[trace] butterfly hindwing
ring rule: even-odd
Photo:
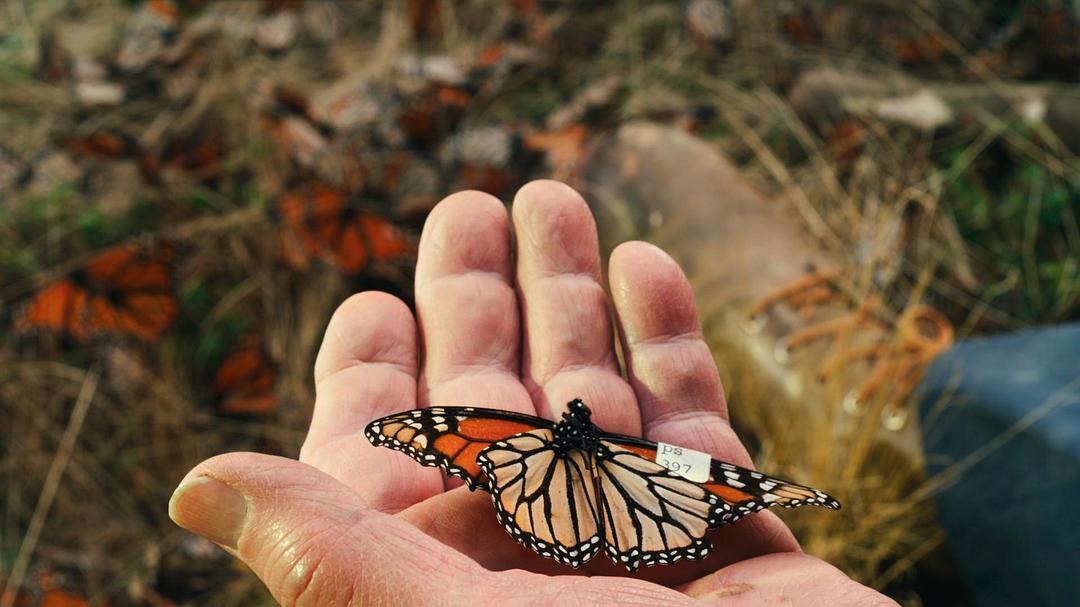
[[[576,568],[593,558],[602,546],[598,525],[598,503],[591,472],[593,456],[577,448],[562,452],[552,443],[553,433],[551,429],[539,429],[496,442],[479,454],[480,467],[487,477],[498,519],[512,537],[538,554]]]
[[[551,421],[522,414],[489,409],[466,407],[433,407],[399,413],[376,420],[366,427],[365,435],[375,446],[384,446],[405,453],[424,466],[440,467],[450,475],[462,478],[470,489],[488,489],[477,459],[480,452],[495,442],[526,432],[543,428],[550,429],[555,425]]]
[[[617,444],[600,439],[596,458],[606,551],[611,559],[633,571],[640,565],[670,564],[682,559],[699,559],[707,555],[712,547],[704,537],[709,528],[719,526],[732,509],[728,504],[696,483],[675,475],[659,464]]]

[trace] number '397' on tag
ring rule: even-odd
[[[711,456],[705,453],[682,447],[661,442],[657,443],[656,462],[675,474],[693,482],[706,482],[710,476]]]

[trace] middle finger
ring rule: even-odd
[[[416,305],[421,338],[422,358],[417,398],[419,406],[478,406],[535,414],[531,401],[519,378],[520,330],[518,303],[512,284],[509,221],[502,203],[490,195],[472,190],[452,195],[440,202],[430,213],[421,238],[416,271]]]
[[[557,418],[569,400],[580,398],[593,410],[594,420],[606,431],[639,435],[640,429],[639,414],[633,392],[620,373],[614,347],[614,337],[607,296],[600,282],[600,261],[596,225],[585,201],[570,187],[556,181],[535,181],[523,187],[515,198],[513,208],[518,256],[517,275],[524,327],[523,338],[522,377],[541,416]]]

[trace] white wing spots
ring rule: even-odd
[[[788,482],[753,471],[736,467],[730,464],[714,461],[714,473],[718,468],[722,473],[715,481],[734,488],[739,489],[748,494],[748,499],[733,503],[736,513],[726,522],[733,522],[746,515],[774,505],[790,508],[806,505],[813,505],[839,509],[840,505],[834,498],[818,490]]]

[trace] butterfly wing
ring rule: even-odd
[[[41,327],[58,333],[67,332],[80,341],[86,340],[81,319],[86,311],[86,307],[89,297],[86,291],[66,278],[48,286],[35,295],[17,321],[16,328],[22,331],[34,327]]]
[[[179,307],[172,290],[172,261],[175,253],[171,246],[161,245],[151,250],[144,250],[134,245],[122,245],[105,251],[91,260],[82,275],[91,294],[85,319],[85,328],[89,333],[106,332],[127,334],[148,341],[156,341],[171,323]]]
[[[346,223],[343,227],[340,237],[334,242],[331,251],[338,265],[348,274],[354,274],[363,269],[369,261],[383,262],[405,255],[408,251],[408,241],[403,231],[388,220],[367,212],[352,207],[345,218]]]
[[[357,274],[365,268],[370,261],[384,261],[409,253],[409,243],[405,233],[389,221],[359,209],[355,200],[350,200],[345,192],[319,183],[293,190],[281,196],[277,202],[278,211],[288,228],[282,235],[283,255],[289,264],[299,269],[306,268],[310,259],[320,258],[338,267],[346,274]]]
[[[277,217],[283,225],[280,232],[282,258],[292,267],[296,269],[306,269],[310,265],[311,259],[317,256],[319,252],[318,244],[307,223],[307,210],[310,193],[304,187],[284,193],[279,196],[274,207]]]
[[[577,448],[561,453],[552,442],[553,431],[545,428],[523,433],[495,443],[481,452],[478,458],[480,468],[488,478],[498,519],[513,538],[538,554],[575,568],[593,558],[601,547],[596,491],[592,475],[592,456]]]
[[[359,222],[372,256],[379,261],[383,261],[406,255],[409,251],[410,247],[407,237],[400,229],[388,220],[371,214],[365,213],[360,216]]]
[[[276,371],[257,341],[252,339],[252,343],[245,344],[233,351],[225,360],[215,373],[211,389],[218,399],[217,410],[223,413],[236,414],[266,414],[274,411],[277,405],[277,396],[274,390]]]
[[[345,210],[346,198],[342,191],[316,183],[301,186],[283,194],[276,200],[276,211],[284,225],[281,233],[282,255],[287,263],[297,269],[306,269],[312,260],[329,256],[327,250],[340,239],[342,232],[342,216]]]
[[[107,250],[91,259],[85,268],[47,287],[36,295],[19,322],[19,327],[38,326],[68,333],[81,342],[101,333],[127,334],[147,341],[155,341],[171,323],[179,307],[172,290],[171,263],[174,251],[168,246],[160,246],[152,250],[143,250],[134,245],[121,245]]]
[[[804,505],[815,505],[839,510],[841,506],[836,499],[821,491],[712,458],[709,479],[700,486],[718,497],[732,508],[722,518],[720,524],[729,524],[748,514],[773,506],[792,508]],[[631,451],[644,459],[655,462],[657,447],[656,443],[629,436],[605,435],[605,441]]]
[[[540,429],[551,429],[555,426],[551,421],[527,415],[489,409],[466,407],[433,407],[394,414],[371,422],[365,430],[365,435],[373,445],[386,447],[405,453],[422,465],[441,468],[450,475],[464,479],[470,489],[488,489],[477,459],[478,455],[491,444],[525,432]]]
[[[322,258],[338,267],[347,274],[356,274],[366,266],[368,261],[368,254],[362,237],[353,225],[355,212],[352,207],[353,203],[343,191],[320,185],[315,188],[315,194],[309,212],[309,220]]]
[[[675,475],[659,464],[611,441],[600,440],[596,457],[596,463],[606,551],[611,559],[633,571],[640,565],[670,564],[683,559],[699,559],[707,555],[712,547],[704,537],[709,528],[719,526],[731,513],[731,506],[701,485]]]

